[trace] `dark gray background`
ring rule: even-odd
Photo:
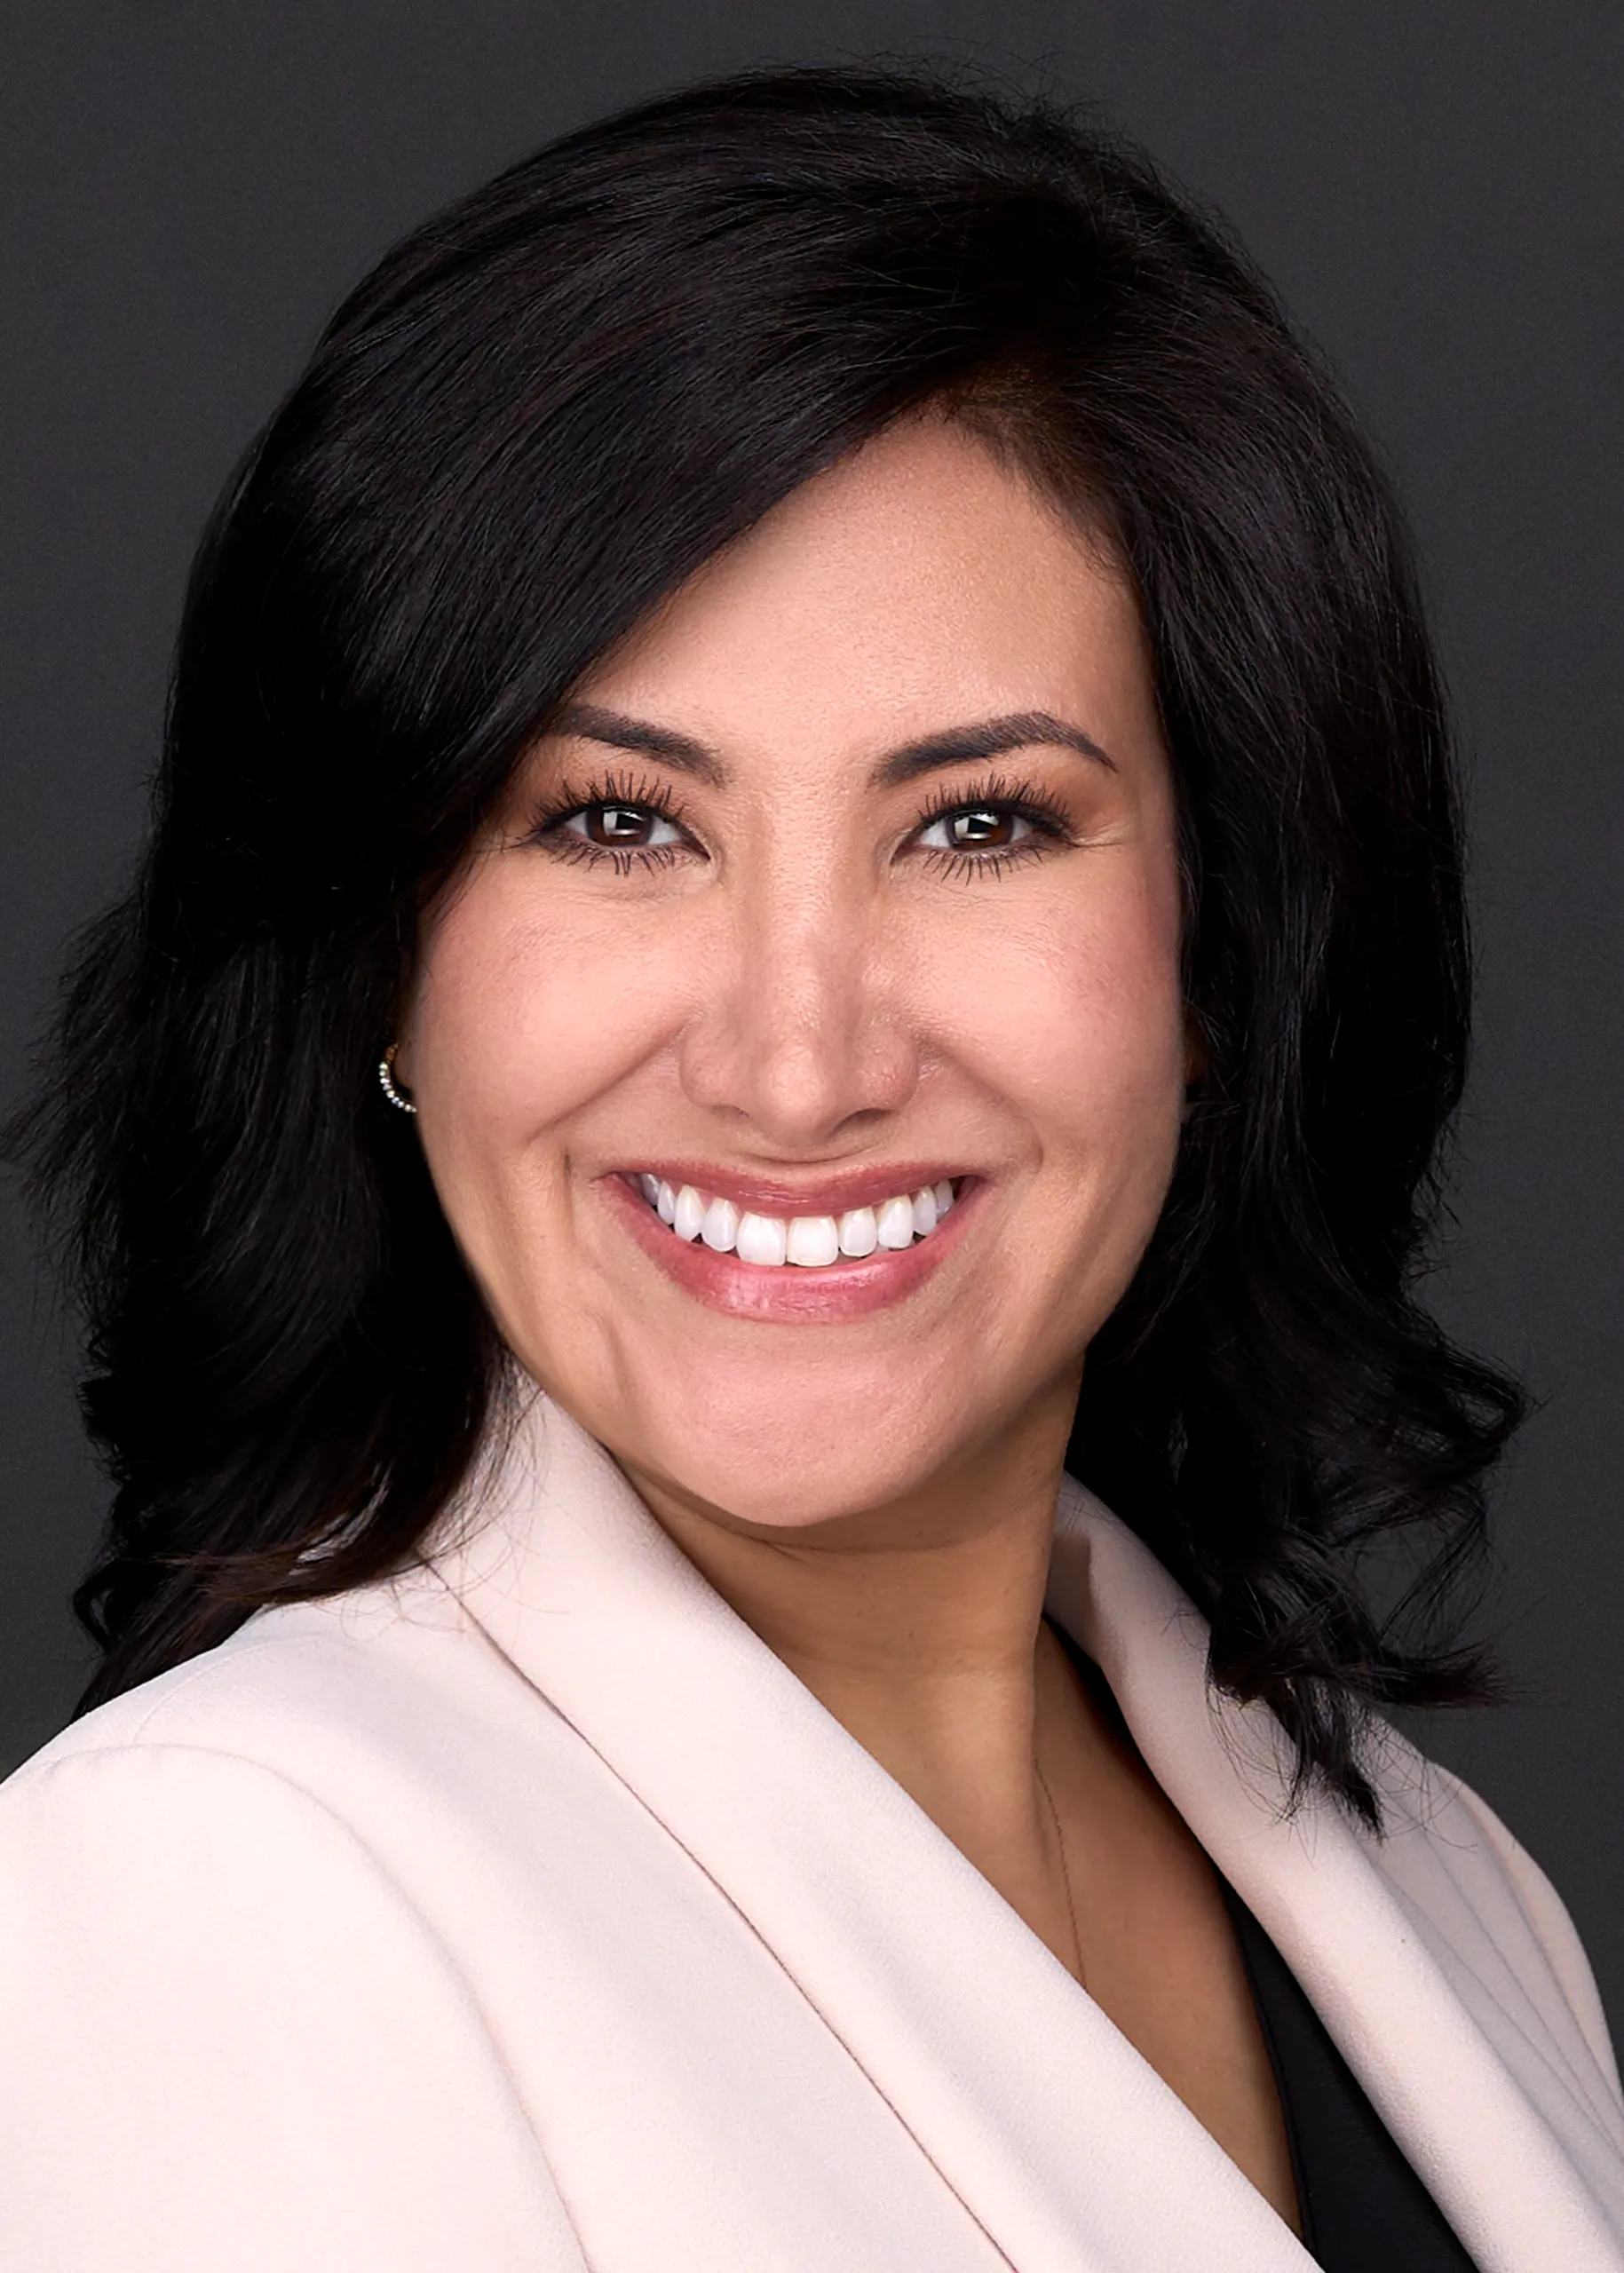
[[[138,831],[184,571],[202,517],[235,454],[289,381],[335,299],[407,225],[543,139],[636,95],[747,61],[891,54],[949,56],[1095,102],[1232,216],[1304,326],[1328,348],[1410,503],[1470,747],[1481,994],[1477,1064],[1455,1178],[1459,1226],[1437,1298],[1452,1325],[1526,1370],[1545,1400],[1497,1494],[1502,1571],[1493,1612],[1526,1701],[1493,1715],[1434,1720],[1423,1740],[1472,1778],[1550,1870],[1580,1923],[1615,2016],[1624,2023],[1624,1603],[1614,1461],[1624,1326],[1617,1135],[1621,1113],[1620,627],[1624,615],[1624,480],[1619,415],[1624,371],[1624,12],[1615,0],[932,0],[700,4],[700,0],[9,0],[0,28],[3,436],[0,440],[0,1106],[17,1096],[67,933],[116,883]],[[75,1422],[66,1333],[35,1280],[27,1228],[9,1198],[0,1219],[0,1770],[59,1724],[86,1665],[65,1605],[95,1534],[103,1494]]]

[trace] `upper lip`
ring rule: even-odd
[[[899,1161],[866,1166],[804,1182],[748,1174],[709,1163],[652,1158],[629,1162],[613,1172],[627,1176],[650,1173],[677,1189],[688,1184],[709,1198],[725,1198],[741,1210],[780,1218],[840,1215],[968,1175],[961,1164],[934,1160]]]

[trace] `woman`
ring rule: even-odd
[[[80,1717],[0,1799],[7,2265],[45,2268],[1049,2269],[1597,2269],[1624,2265],[1624,2106],[1588,1968],[1555,1892],[1485,1807],[1374,1717],[1380,1705],[1470,1695],[1485,1677],[1444,1623],[1517,1395],[1450,1345],[1414,1301],[1436,1149],[1462,1081],[1467,994],[1454,796],[1437,685],[1393,511],[1332,389],[1240,257],[1134,157],[1066,123],[909,79],[788,73],[693,91],[567,139],[419,230],[352,297],[244,468],[205,543],[186,609],[152,844],[135,891],[91,940],[67,1009],[58,1083],[23,1135],[76,1229],[93,1330],[87,1410],[119,1484],[109,1547],[79,1599],[106,1657]],[[1408,1630],[1367,1606],[1354,1562],[1400,1535],[1423,1549]]]

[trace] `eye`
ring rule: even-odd
[[[1033,820],[1004,805],[988,804],[961,806],[936,816],[921,833],[917,841],[923,849],[945,852],[1008,851],[1035,835]]]
[[[556,824],[559,833],[599,849],[610,851],[647,851],[676,846],[683,841],[682,833],[672,820],[645,804],[607,800],[586,803]]]

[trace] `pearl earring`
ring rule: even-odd
[[[378,1079],[384,1096],[392,1106],[408,1114],[416,1115],[417,1109],[416,1103],[398,1087],[393,1076],[393,1064],[399,1046],[398,1042],[391,1042],[377,1065]]]

